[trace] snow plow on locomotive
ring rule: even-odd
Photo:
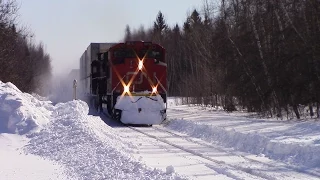
[[[109,115],[125,124],[160,124],[166,118],[167,84],[167,66],[165,60],[165,50],[161,45],[150,42],[133,41],[122,43],[91,43],[80,59],[80,73],[81,81],[80,85],[87,102],[94,106],[99,111],[106,111]]]

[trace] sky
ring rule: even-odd
[[[122,40],[124,36],[124,31],[127,24],[133,28],[137,28],[142,25],[146,28],[151,27],[159,11],[163,13],[168,24],[172,26],[177,23],[181,25],[185,20],[188,14],[195,8],[201,8],[203,3],[202,0],[133,0],[48,0],[17,0],[20,7],[19,12],[19,23],[26,27],[34,33],[36,42],[43,42],[47,52],[51,55],[54,74],[69,73],[72,69],[79,68],[79,58],[88,46],[90,42],[118,42]]]

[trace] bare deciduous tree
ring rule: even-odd
[[[287,117],[291,110],[299,120],[302,112],[298,109],[301,105],[309,108],[309,117],[313,117],[315,113],[319,118],[320,86],[320,2],[316,0],[305,1],[293,0],[278,1],[274,0],[267,1],[259,0],[221,0],[219,4],[205,0],[202,13],[196,9],[187,17],[181,28],[177,25],[164,31],[153,36],[153,40],[162,44],[167,49],[168,75],[169,90],[170,95],[187,97],[185,102],[202,105],[223,106],[227,111],[232,111],[238,108],[264,113],[265,115],[283,118],[282,112],[287,112]],[[157,18],[154,27],[150,28],[154,33],[160,19]],[[316,113],[312,109],[316,105]]]

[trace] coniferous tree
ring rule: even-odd
[[[167,30],[168,27],[165,20],[164,16],[160,10],[159,12],[153,26],[153,41],[162,43],[163,39],[163,37],[165,30]]]
[[[126,25],[125,32],[125,36],[124,40],[127,41],[133,40],[132,39],[132,37],[130,27],[129,25]]]

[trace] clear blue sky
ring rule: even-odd
[[[125,27],[128,23],[133,28],[137,28],[142,24],[146,28],[152,25],[159,11],[164,14],[168,24],[171,26],[177,23],[181,25],[186,18],[188,13],[195,8],[202,8],[203,0],[17,0],[20,6],[19,15],[20,13],[19,22],[28,27],[35,35],[36,42],[42,41],[45,45],[47,51],[52,57],[53,73],[69,73],[71,69],[79,67],[79,59],[81,55],[88,46],[90,42],[118,42],[123,39]]]

